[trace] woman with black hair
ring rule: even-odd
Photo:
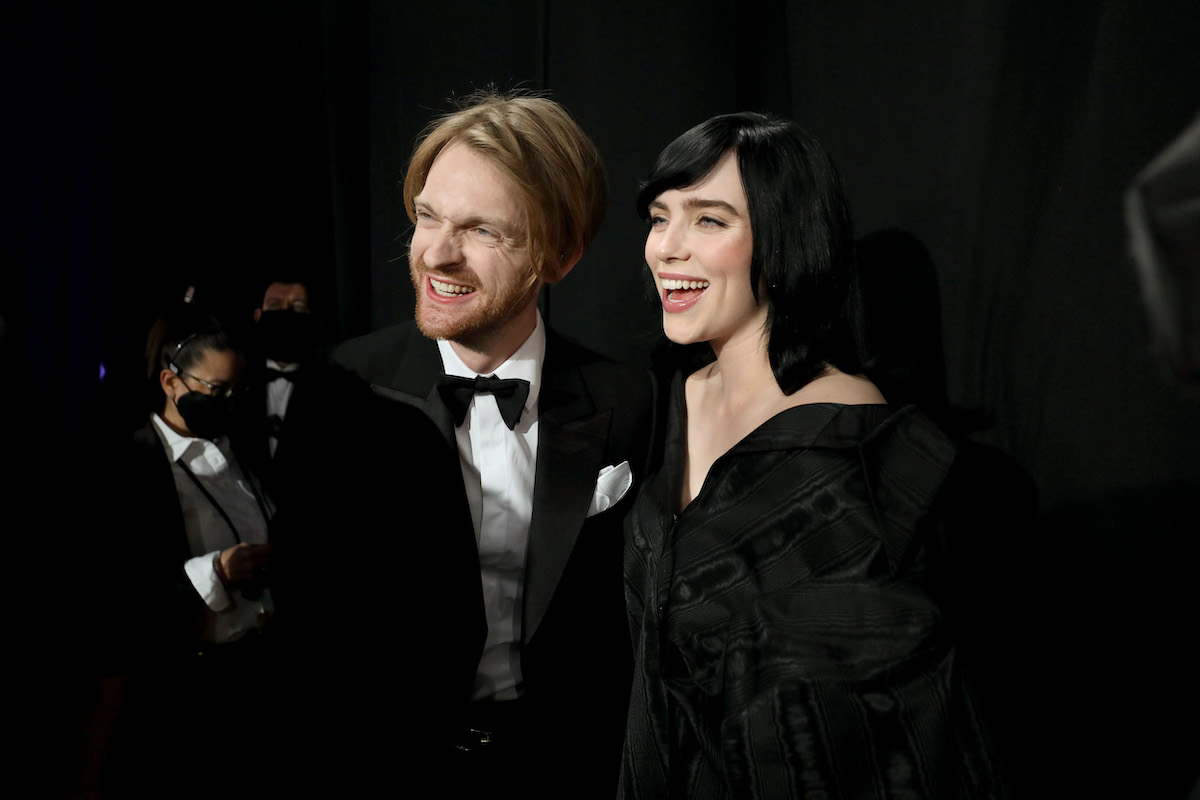
[[[662,305],[664,332],[673,343],[704,352],[703,365],[675,381],[662,470],[646,483],[627,522],[626,590],[637,663],[622,770],[621,796],[630,798],[941,797],[1002,797],[998,771],[926,580],[925,558],[938,492],[955,454],[952,443],[916,408],[892,409],[864,372],[851,227],[839,176],[819,144],[794,122],[741,112],[715,117],[680,136],[661,153],[637,201],[649,225],[645,254]]]
[[[274,560],[267,529],[275,509],[246,463],[235,454],[229,433],[243,359],[231,335],[216,319],[182,303],[163,314],[148,334],[145,353],[150,418],[114,451],[102,478],[105,524],[91,532],[96,603],[88,611],[95,619],[106,664],[93,711],[99,744],[88,755],[88,770],[103,796],[205,796],[274,786],[281,756],[280,677],[268,672],[264,631],[275,610],[267,573]]]
[[[272,506],[256,479],[235,455],[228,436],[233,400],[242,369],[242,358],[217,320],[185,307],[162,318],[152,332],[147,345],[148,375],[157,387],[157,409],[134,437],[134,458],[143,475],[131,483],[151,493],[144,524],[146,545],[159,553],[164,576],[144,576],[151,583],[165,584],[168,575],[174,600],[156,611],[171,610],[170,633],[159,631],[161,642],[173,642],[178,653],[224,652],[238,643],[241,650],[255,641],[274,609],[266,577],[272,554],[267,538]]]

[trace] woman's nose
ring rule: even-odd
[[[657,232],[657,237],[654,243],[654,253],[658,260],[663,262],[686,259],[688,255],[683,235],[679,227],[669,224]]]

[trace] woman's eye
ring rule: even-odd
[[[698,221],[702,227],[726,227],[726,225],[723,221],[710,216],[701,216]]]
[[[427,224],[436,222],[435,218],[429,211],[422,209],[416,209],[415,214],[418,224]]]
[[[660,215],[650,216],[650,226],[655,229],[663,227],[667,224],[667,219]]]

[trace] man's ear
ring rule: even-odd
[[[548,283],[556,283],[562,280],[570,272],[580,259],[583,253],[583,249],[581,247],[572,254],[566,254],[561,258],[557,268],[556,273],[552,278],[548,278],[543,282]]]

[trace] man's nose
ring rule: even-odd
[[[451,226],[443,225],[429,232],[428,244],[423,253],[422,258],[427,267],[436,268],[452,266],[462,262],[462,250],[459,238]]]

